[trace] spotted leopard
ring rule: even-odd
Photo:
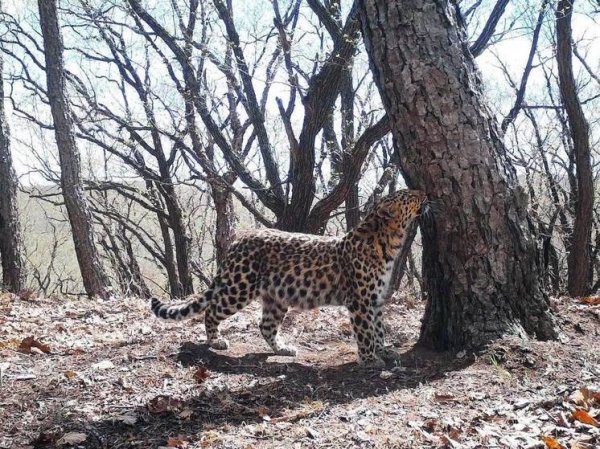
[[[426,200],[425,193],[413,190],[401,190],[382,199],[357,227],[342,237],[325,237],[272,230],[264,230],[243,234],[230,247],[210,287],[201,294],[191,295],[183,305],[167,305],[154,297],[151,305],[153,312],[161,318],[178,320],[205,312],[205,326],[209,346],[215,349],[226,349],[229,343],[220,336],[218,328],[220,322],[242,309],[256,298],[262,299],[261,333],[276,355],[296,356],[296,349],[279,339],[278,331],[286,313],[290,307],[304,310],[329,305],[338,305],[347,307],[357,343],[359,358],[362,363],[381,365],[384,348],[384,329],[382,321],[382,305],[391,275],[394,260],[404,243],[409,225],[420,213]]]

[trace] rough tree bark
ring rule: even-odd
[[[101,263],[94,237],[93,220],[82,187],[80,159],[73,132],[73,122],[71,110],[66,97],[63,58],[63,45],[58,22],[56,0],[40,0],[38,4],[40,16],[40,23],[43,35],[47,82],[48,99],[50,104],[53,119],[61,169],[61,187],[72,231],[75,250],[85,290],[89,296],[108,297],[111,291],[110,283]]]
[[[4,105],[3,62],[2,54],[0,51],[0,252],[2,271],[2,287],[10,292],[18,292],[24,288],[26,274],[23,256],[23,243],[21,234],[17,200],[17,179],[13,166],[10,145],[9,129],[6,120]]]
[[[388,114],[397,146],[403,149],[398,155],[401,168],[409,187],[425,190],[430,198],[436,201],[439,209],[433,223],[422,223],[424,292],[428,300],[421,332],[421,343],[438,349],[472,347],[479,347],[503,335],[535,336],[542,339],[555,338],[556,333],[547,298],[541,287],[536,244],[527,224],[526,197],[518,186],[515,173],[508,160],[496,124],[482,102],[476,69],[455,16],[455,9],[445,0],[417,0],[411,1],[363,0],[360,10],[363,35],[371,66]]]
[[[567,114],[574,152],[577,181],[577,191],[575,205],[575,217],[568,257],[568,293],[573,296],[583,296],[590,292],[591,271],[590,252],[593,204],[593,179],[589,138],[589,128],[578,98],[575,78],[573,73],[572,58],[572,37],[571,22],[574,0],[560,0],[556,9],[557,59],[560,92]]]

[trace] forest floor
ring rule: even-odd
[[[498,342],[482,354],[431,352],[415,347],[424,305],[409,301],[385,307],[389,339],[400,357],[384,369],[368,369],[357,366],[355,347],[346,313],[340,307],[287,315],[283,331],[287,340],[295,342],[299,350],[298,358],[272,356],[258,331],[260,305],[254,304],[221,325],[232,346],[225,352],[210,351],[202,344],[204,333],[202,321],[166,322],[153,318],[146,302],[134,299],[103,301],[46,299],[0,294],[0,449],[51,448],[305,448],[598,448],[600,443],[600,329],[600,306],[562,297],[552,302],[562,332],[561,341],[543,342],[509,339]]]

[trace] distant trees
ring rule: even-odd
[[[111,294],[110,282],[101,262],[94,237],[95,233],[92,218],[83,189],[81,177],[81,164],[73,130],[73,120],[70,106],[65,93],[65,72],[63,62],[63,45],[58,20],[56,0],[42,0],[38,2],[46,65],[47,87],[48,99],[52,114],[56,139],[60,162],[61,182],[62,193],[71,226],[75,249],[84,287],[88,296],[107,297]]]
[[[0,287],[10,292],[18,292],[25,287],[26,273],[23,249],[23,243],[17,197],[17,179],[13,165],[10,143],[10,134],[5,111],[4,100],[5,96],[3,74],[3,55],[0,51],[0,255],[2,270],[2,283]],[[0,1],[0,12],[3,5]]]

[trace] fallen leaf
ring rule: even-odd
[[[393,375],[393,373],[389,371],[384,371],[386,370],[382,371],[381,372],[379,376],[379,377],[384,380],[390,379]]]
[[[199,384],[203,383],[206,379],[210,377],[210,371],[205,367],[200,367],[194,372],[193,377],[195,381]]]
[[[572,416],[577,420],[583,423],[597,427],[600,426],[600,423],[594,418],[586,411],[583,409],[578,408],[573,412]]]
[[[575,440],[570,442],[570,449],[589,449],[593,447],[592,444],[593,444],[595,439],[594,436],[590,435],[586,435],[579,438]]]
[[[179,413],[179,417],[183,419],[187,419],[193,415],[193,410],[188,408],[189,409],[185,409]]]
[[[78,355],[85,354],[86,352],[84,349],[80,348],[74,348],[66,351],[65,354],[70,355]]]
[[[439,421],[436,419],[429,419],[423,423],[423,428],[430,432],[434,432],[439,425]]]
[[[56,443],[57,446],[72,445],[79,444],[87,440],[87,436],[85,433],[77,432],[69,432],[59,439]]]
[[[36,292],[32,289],[26,289],[19,291],[18,294],[19,299],[27,301],[32,299],[34,297],[35,293]]]
[[[0,341],[0,350],[2,349],[11,348],[9,349],[14,349],[18,348],[20,344],[19,340],[15,339],[11,339],[4,341]]]
[[[600,296],[588,296],[586,297],[582,297],[578,298],[579,301],[585,304],[592,305],[600,305]]]
[[[548,449],[564,449],[564,447],[559,441],[554,438],[550,436],[543,436],[542,438]]]
[[[222,437],[221,436],[217,431],[213,430],[210,430],[203,433],[200,444],[201,447],[210,447],[222,441]]]
[[[44,353],[50,353],[50,349],[49,345],[42,343],[38,341],[32,336],[24,338],[19,345],[19,351],[26,353],[32,353],[32,348],[36,348]]]
[[[444,402],[455,401],[455,399],[454,395],[449,393],[447,394],[442,394],[436,393],[435,396],[434,396],[437,401]]]
[[[64,372],[64,374],[68,379],[72,379],[76,377],[77,377],[77,372],[72,370],[68,370]]]
[[[600,393],[591,390],[585,387],[583,387],[571,394],[568,398],[569,401],[587,410],[590,408],[595,401],[600,401]]]
[[[128,412],[121,415],[116,416],[114,419],[115,421],[119,421],[125,424],[130,425],[134,425],[137,421],[137,415],[136,415],[132,412]]]
[[[147,406],[148,410],[152,413],[156,414],[177,409],[181,404],[180,400],[163,395],[159,395],[148,402]]]
[[[167,441],[167,447],[179,448],[182,449],[187,447],[189,443],[189,439],[187,437],[183,436],[179,435],[181,436],[173,437],[169,437]]]
[[[257,409],[257,413],[260,417],[269,416],[270,412],[270,411],[267,407],[263,406],[259,406]]]
[[[581,390],[577,390],[571,394],[568,398],[569,401],[577,405],[581,406],[585,405],[585,399],[584,395]]]

